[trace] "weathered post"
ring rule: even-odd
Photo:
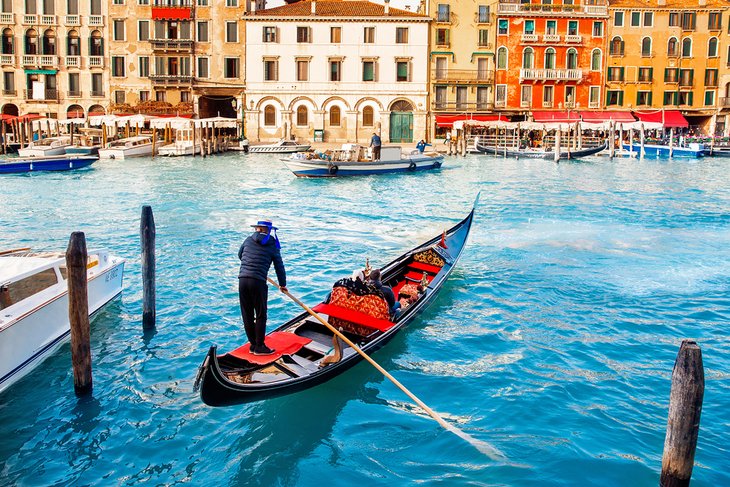
[[[616,145],[615,136],[615,126],[613,122],[610,122],[609,127],[609,155],[612,160],[615,156],[615,143]],[[621,137],[619,143],[619,144],[623,144],[622,143]]]
[[[561,147],[560,148],[561,139],[560,141],[562,134],[561,135],[561,130],[559,127],[555,132],[554,155],[554,163],[558,163],[560,159],[560,153]]]
[[[152,139],[152,157],[153,159],[156,153],[157,131],[157,128],[153,128]]]
[[[68,293],[72,362],[75,394],[81,396],[92,391],[92,378],[90,340],[90,328],[88,308],[87,283],[87,250],[84,232],[72,232],[66,254]]]
[[[3,154],[7,154],[7,138],[6,125],[4,121],[1,122],[1,133],[0,137],[2,137],[2,148]]]
[[[701,350],[695,341],[689,340],[683,340],[679,350],[672,374],[668,420],[662,462],[662,468],[660,482],[660,487],[689,487],[695,456],[704,391],[704,374]]]
[[[196,141],[196,137],[197,135],[195,125],[193,121],[191,121],[192,139],[193,152],[192,156],[194,159],[197,153],[196,146],[197,148]]]
[[[140,224],[140,232],[142,252],[141,260],[142,266],[143,290],[143,329],[151,329],[155,327],[156,315],[156,311],[155,302],[156,298],[155,281],[155,239],[156,235],[154,219],[152,210],[149,205],[142,206],[142,212]]]
[[[105,148],[107,147],[108,136],[107,132],[107,128],[105,123],[102,123],[101,127],[102,131],[102,147]]]
[[[670,128],[669,150],[669,157],[671,158],[673,157],[674,147],[674,128]]]
[[[645,132],[643,123],[641,124],[640,133],[640,158],[643,159],[645,155]]]

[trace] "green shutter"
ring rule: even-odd
[[[647,104],[650,106],[652,106],[652,97],[653,93],[651,90],[648,94]]]
[[[623,106],[623,101],[624,93],[623,91],[619,91],[618,96],[618,104],[619,106]]]
[[[693,106],[693,92],[690,91],[688,94],[688,104],[689,106]]]
[[[374,63],[369,62],[365,62],[363,65],[363,80],[366,81],[373,81],[374,79]]]
[[[624,49],[625,43],[622,39],[622,41],[620,41],[620,55],[624,55]]]
[[[691,86],[693,83],[693,79],[694,69],[689,69],[690,74],[689,78],[689,82]]]
[[[399,79],[407,79],[408,75],[408,64],[405,62],[399,62],[397,66],[397,75]]]
[[[653,67],[650,67],[649,70],[649,81],[653,81]]]
[[[670,68],[665,68],[664,73],[664,81],[665,83],[669,80],[668,75]]]
[[[624,72],[625,68],[622,66],[621,68],[620,66],[619,77],[619,81],[624,81]]]

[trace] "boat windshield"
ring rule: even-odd
[[[0,286],[0,310],[4,309],[36,294],[58,283],[57,276],[54,269],[50,268],[16,281]]]

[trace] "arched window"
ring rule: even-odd
[[[600,49],[595,49],[592,51],[591,58],[591,70],[594,71],[601,71],[602,59],[602,54]]]
[[[14,43],[13,32],[10,28],[3,29],[2,40],[2,44],[1,49],[2,54],[14,54]]]
[[[103,43],[103,39],[101,34],[98,30],[94,30],[91,34],[89,41],[89,56],[103,56],[104,54],[103,52],[104,48]]]
[[[566,65],[567,69],[577,69],[578,59],[578,54],[576,49],[572,48],[567,51],[566,60]]]
[[[336,106],[332,106],[330,109],[329,114],[329,125],[332,126],[340,126],[341,120],[341,112],[340,107]]]
[[[708,43],[708,57],[717,57],[718,55],[718,39],[715,37],[711,37]]]
[[[362,114],[362,125],[365,127],[372,127],[374,124],[374,111],[373,107],[369,106],[364,106]]]
[[[652,42],[650,37],[645,37],[642,39],[641,48],[641,53],[642,57],[650,57],[651,55],[651,46]]]
[[[545,52],[544,67],[546,69],[555,69],[555,49],[551,48],[547,48]]]
[[[271,105],[267,105],[264,109],[264,126],[276,126],[276,111],[275,107]]]
[[[497,69],[503,69],[501,70],[507,69],[508,57],[508,52],[506,47],[500,47],[497,52]]]
[[[611,40],[609,53],[612,55],[617,56],[624,54],[624,42],[620,37],[616,36]]]
[[[667,55],[670,57],[677,57],[679,54],[679,48],[677,38],[673,37],[672,37],[668,40],[667,49]]]
[[[532,48],[528,47],[523,50],[523,56],[522,65],[523,69],[530,69],[534,68],[534,52]]]
[[[692,42],[691,38],[687,37],[682,40],[682,57],[691,57],[692,53]]]
[[[296,122],[297,126],[306,126],[308,123],[308,110],[306,106],[301,105],[297,108],[296,115]]]
[[[49,29],[44,32],[43,39],[43,45],[42,54],[47,55],[56,55],[56,42],[55,33]]]
[[[68,33],[67,42],[67,56],[80,56],[80,41],[78,31],[72,30]]]
[[[33,55],[38,54],[37,33],[34,29],[29,29],[25,35],[25,55]]]

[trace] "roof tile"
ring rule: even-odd
[[[316,0],[316,15],[311,15],[312,1],[306,0],[291,4],[248,13],[247,16],[286,17],[302,17],[306,16],[319,17],[386,17],[384,5],[373,3],[366,0]],[[423,17],[425,15],[390,7],[388,17]]]

